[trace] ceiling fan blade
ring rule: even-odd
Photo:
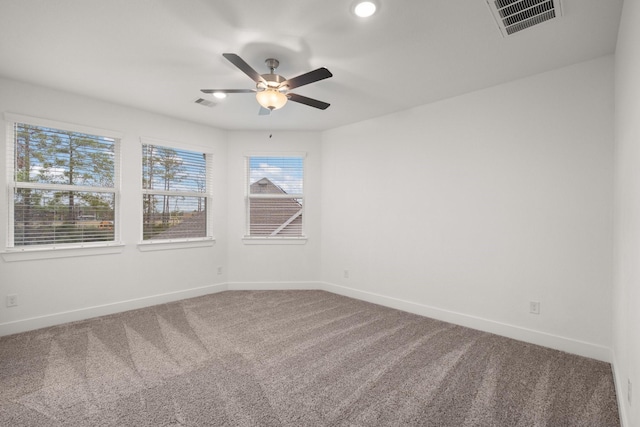
[[[331,77],[332,77],[332,73],[326,68],[323,67],[298,76],[291,79],[287,80],[280,85],[282,86],[287,85],[289,89],[291,89],[305,85]]]
[[[287,96],[290,101],[297,102],[303,104],[323,110],[327,109],[331,105],[325,102],[310,98],[296,94],[292,93],[288,93]]]
[[[201,89],[201,92],[209,94],[220,92],[219,93],[231,94],[229,93],[254,93],[257,91],[254,89]]]
[[[241,58],[237,55],[232,53],[223,53],[223,56],[238,68],[246,74],[254,81],[257,83],[261,82],[265,82],[264,78],[248,64]]]
[[[258,114],[258,115],[262,116],[265,115],[269,115],[271,114],[271,110],[268,109],[261,106],[259,111]]]

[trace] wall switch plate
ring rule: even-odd
[[[343,272],[343,277],[346,279],[350,278],[349,277],[349,270],[347,269],[346,268]]]
[[[530,301],[529,306],[531,315],[532,314],[540,314],[540,302],[534,301]]]
[[[18,295],[16,294],[11,294],[6,296],[6,306],[9,307],[13,307],[18,306]]]
[[[218,266],[217,269],[217,275],[222,275],[223,273],[223,268],[222,266]]]

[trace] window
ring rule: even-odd
[[[247,166],[247,237],[276,238],[297,238],[304,237],[303,218],[304,195],[303,190],[304,156],[289,157],[285,156],[278,157],[270,156],[251,156],[246,159]]]
[[[5,115],[8,122],[9,160],[9,183],[12,195],[9,199],[9,248],[75,246],[91,242],[113,242],[117,234],[118,174],[118,161],[119,137],[116,133],[43,120],[9,115]]]
[[[158,241],[199,239],[211,237],[208,215],[210,207],[210,155],[197,151],[191,151],[166,145],[150,144],[145,140],[142,145],[143,229],[143,241]]]

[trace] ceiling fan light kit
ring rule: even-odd
[[[270,70],[269,74],[260,74],[236,54],[224,52],[223,56],[252,79],[256,84],[256,89],[201,89],[202,93],[212,94],[217,98],[223,98],[230,93],[256,93],[256,101],[268,112],[282,108],[289,100],[323,110],[329,107],[328,103],[289,92],[292,89],[332,77],[331,71],[323,67],[289,79],[275,73],[276,69],[279,65],[279,60],[272,58],[265,59],[265,63]]]
[[[279,91],[275,89],[269,88],[256,93],[256,98],[258,102],[261,106],[270,110],[276,110],[282,108],[286,103],[288,99],[286,95]]]

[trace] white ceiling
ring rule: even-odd
[[[351,15],[351,0],[0,0],[0,76],[72,92],[225,129],[270,130],[323,130],[413,107],[609,54],[614,51],[623,0],[562,0],[563,16],[503,38],[485,0],[379,0],[379,13],[365,20]],[[258,116],[259,107],[253,94],[233,94],[209,108],[193,103],[199,97],[215,99],[198,91],[202,88],[255,88],[253,81],[221,56],[226,52],[237,53],[259,73],[268,73],[264,60],[270,56],[281,60],[277,73],[290,78],[319,67],[328,67],[334,77],[293,90],[299,94],[331,103],[326,111],[291,102],[269,116]]]

